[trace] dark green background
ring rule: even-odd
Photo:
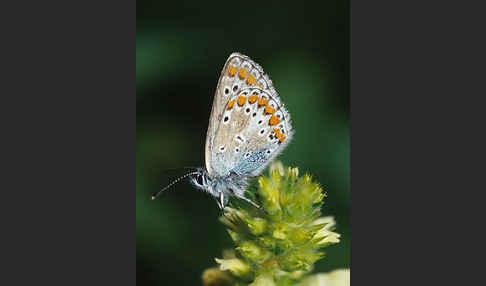
[[[268,1],[206,1],[137,1],[136,67],[137,105],[136,193],[137,285],[201,285],[201,274],[204,269],[215,265],[214,257],[221,257],[222,249],[233,247],[230,238],[218,220],[219,211],[215,201],[205,194],[193,188],[187,181],[180,183],[153,201],[149,200],[151,194],[185,171],[164,172],[168,169],[186,166],[203,166],[205,137],[214,92],[223,64],[231,52],[237,51],[247,55],[261,65],[273,81],[277,91],[289,110],[296,133],[292,141],[279,157],[284,164],[299,167],[300,171],[311,173],[328,194],[323,210],[323,215],[335,215],[337,222],[337,232],[342,233],[342,242],[326,249],[327,256],[317,263],[315,271],[326,271],[350,265],[349,191],[350,187],[349,82],[349,1],[294,2]]]

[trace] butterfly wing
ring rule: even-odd
[[[207,135],[205,155],[207,172],[212,176],[224,176],[232,172],[242,176],[254,176],[260,173],[290,141],[293,132],[289,115],[275,90],[269,77],[265,75],[262,68],[248,57],[238,53],[232,53],[226,62],[219,79],[213,103]]]

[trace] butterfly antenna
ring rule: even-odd
[[[166,169],[162,172],[167,173],[172,171],[176,171],[186,169],[197,170],[198,168],[199,167],[183,166],[185,167],[173,168]]]
[[[196,170],[195,172],[191,172],[184,175],[178,178],[162,189],[156,193],[155,193],[151,196],[151,200],[155,200],[155,198],[159,196],[162,192],[166,190],[181,180],[191,175],[199,174],[198,173]]]

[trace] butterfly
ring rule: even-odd
[[[188,177],[194,186],[212,195],[216,200],[219,206],[223,211],[232,195],[246,201],[257,207],[258,205],[243,195],[249,185],[248,181],[261,173],[265,168],[287,145],[290,141],[294,132],[291,125],[291,118],[274,88],[271,80],[264,72],[262,67],[248,57],[239,53],[232,53],[228,58],[221,72],[218,82],[214,98],[206,136],[205,153],[205,168],[200,168],[183,176],[151,197],[153,199],[164,190],[183,178]]]

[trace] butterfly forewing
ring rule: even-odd
[[[205,156],[207,172],[212,176],[226,176],[230,171],[242,176],[258,175],[273,158],[283,149],[290,140],[293,132],[290,121],[290,117],[274,88],[271,81],[260,66],[246,56],[236,53],[232,53],[226,62],[220,76],[213,103],[207,134]]]

